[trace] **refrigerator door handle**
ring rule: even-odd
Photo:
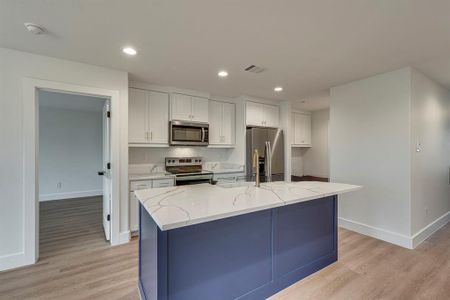
[[[271,176],[272,174],[272,152],[271,145],[269,141],[266,141],[265,144],[265,170],[266,180],[267,182],[271,182],[272,180]]]

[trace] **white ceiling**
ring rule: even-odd
[[[39,105],[45,107],[50,107],[59,109],[74,110],[78,111],[101,112],[106,99],[104,98],[94,97],[81,95],[56,92],[51,91],[41,90],[38,95],[39,101]]]
[[[94,1],[22,0],[0,0],[0,46],[129,71],[131,79],[158,84],[209,92],[221,96],[246,95],[299,102],[305,99],[311,101],[333,86],[406,66],[415,66],[450,54],[450,1],[446,0],[281,0],[277,1],[239,0],[216,1],[210,0],[171,1],[163,0],[98,0]],[[47,28],[49,33],[38,37],[30,34],[24,29],[23,22],[35,22]],[[120,50],[125,45],[135,46],[139,52],[136,57],[126,57]],[[268,69],[260,74],[247,73],[242,70],[251,63]],[[228,79],[219,79],[216,75],[219,69],[226,69],[230,74]],[[284,91],[278,94],[272,92],[275,85],[283,85]],[[448,72],[440,70],[447,77]]]

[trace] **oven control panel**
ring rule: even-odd
[[[202,157],[181,157],[177,158],[173,157],[166,157],[165,160],[165,165],[168,166],[186,166],[201,165],[203,161]]]

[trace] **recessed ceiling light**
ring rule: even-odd
[[[228,72],[223,70],[218,72],[218,76],[223,78],[228,76]]]
[[[278,86],[274,88],[274,91],[276,92],[280,92],[284,89],[280,86]]]
[[[130,47],[125,47],[121,50],[126,54],[129,55],[136,55],[137,53],[137,52],[134,48]]]

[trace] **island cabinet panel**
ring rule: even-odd
[[[323,198],[203,223],[165,231],[161,231],[143,206],[140,207],[140,236],[139,289],[142,299],[174,300],[207,299],[221,300],[226,299],[265,299],[301,279],[321,269],[337,260],[337,195]]]
[[[335,208],[333,202],[326,198],[313,201],[307,202],[302,205],[297,205],[282,207],[276,210],[276,228],[274,245],[277,256],[275,271],[277,277],[299,270],[308,266],[311,262],[316,261],[328,256],[332,256],[336,254],[337,241],[335,238],[335,230],[336,225],[333,217]],[[309,226],[303,226],[306,224],[312,224]]]

